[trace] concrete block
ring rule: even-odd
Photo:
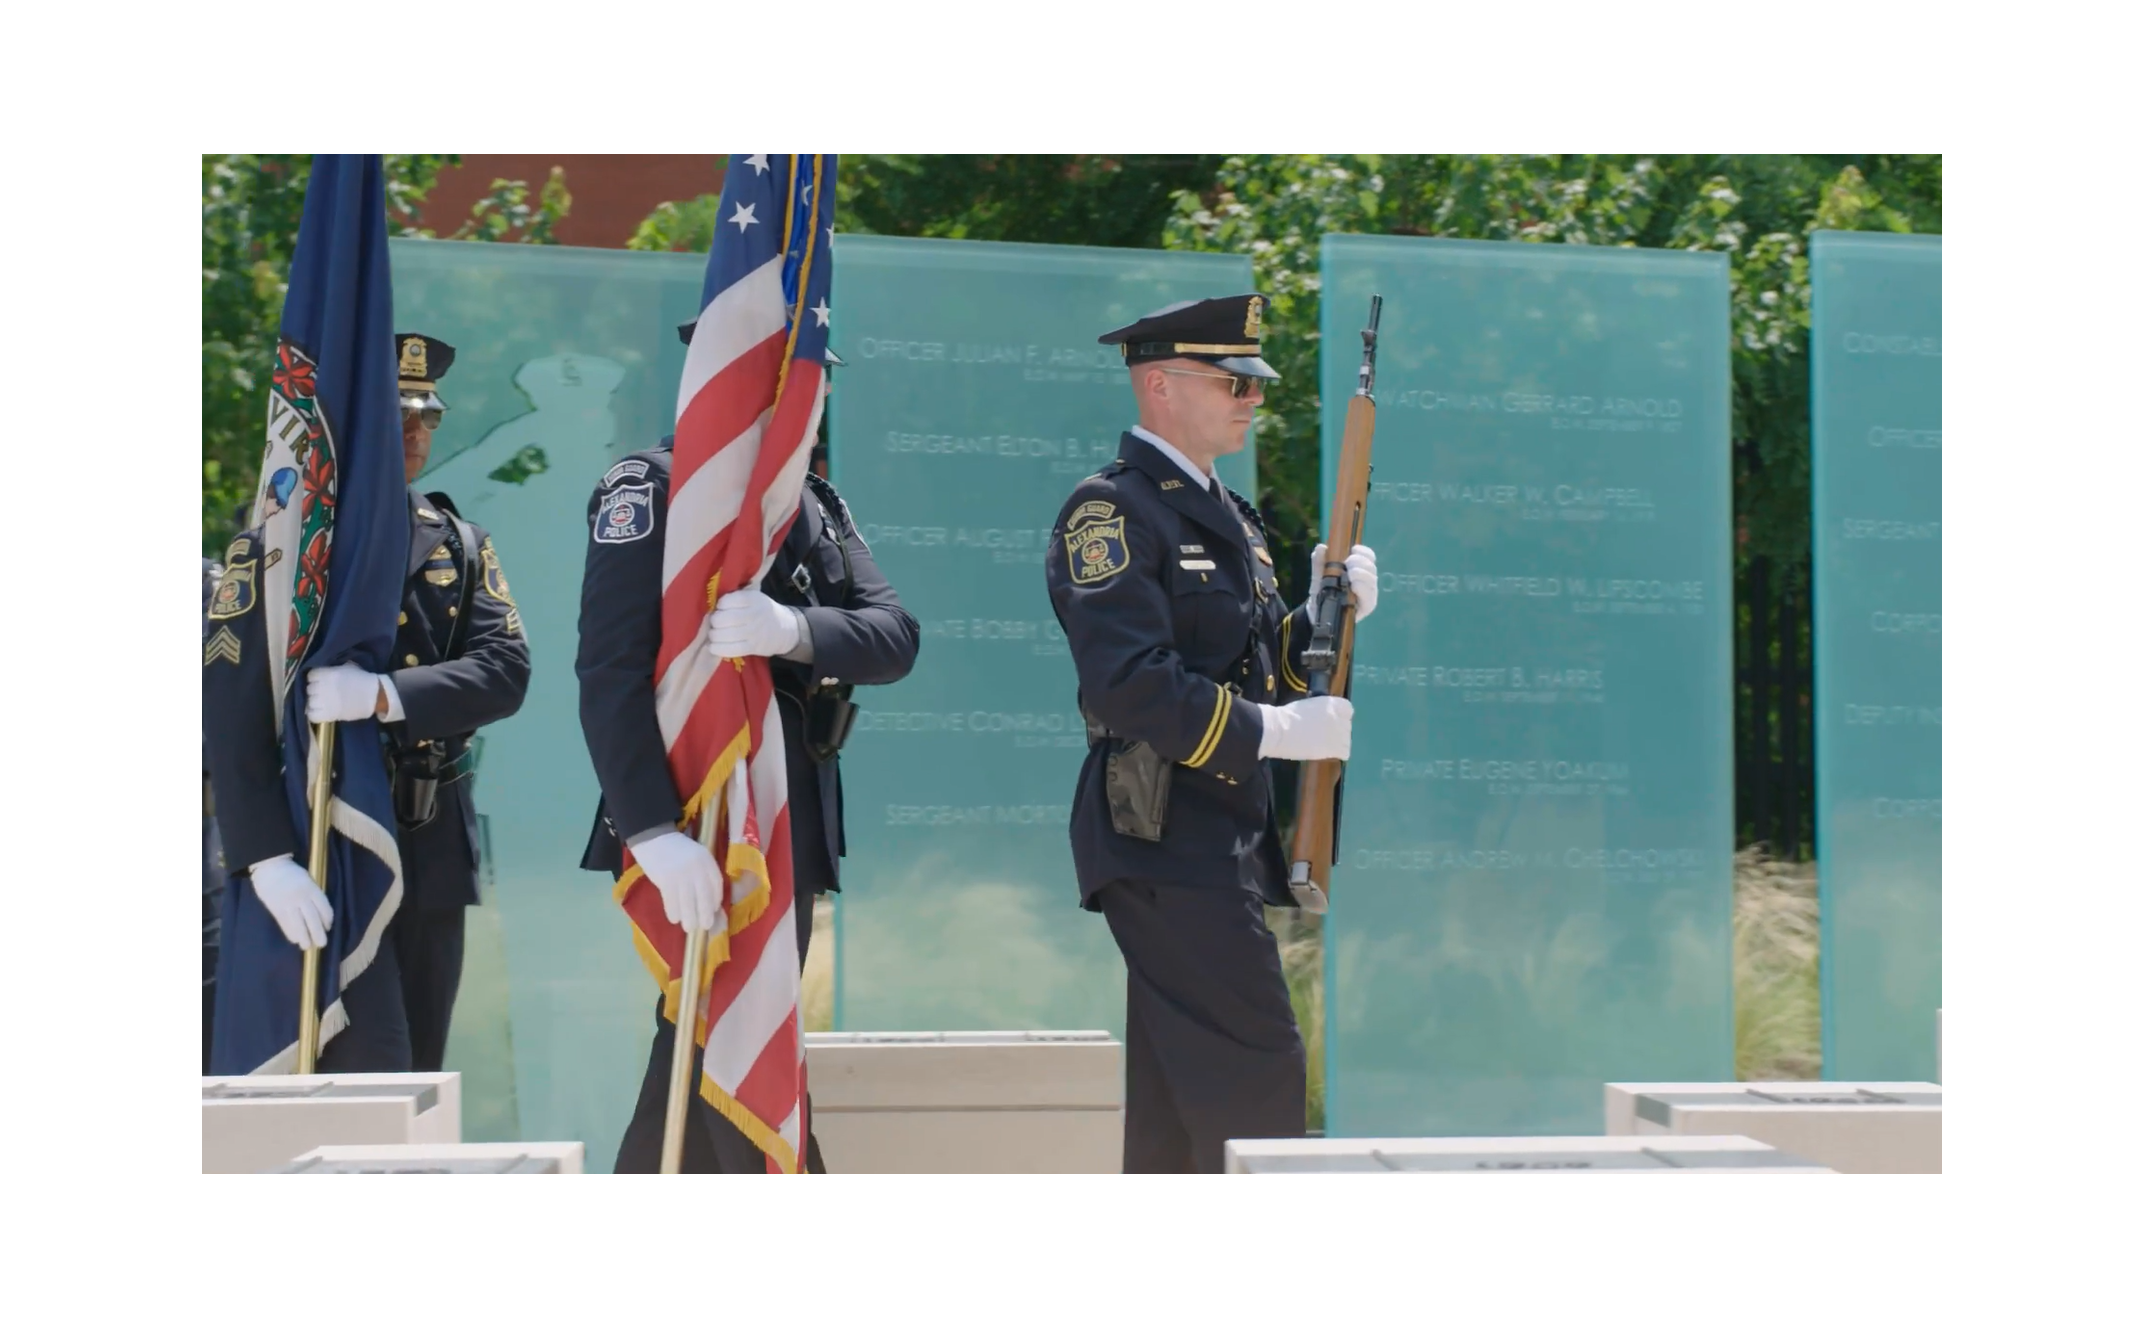
[[[307,1150],[325,1144],[452,1144],[462,1139],[458,1073],[369,1073],[362,1074],[211,1077],[202,1079],[203,1165],[204,1173],[246,1173],[272,1171]]]
[[[1610,1134],[1744,1135],[1844,1173],[1938,1173],[1941,1169],[1941,1087],[1927,1083],[1753,1082],[1749,1083],[1616,1084],[1606,1085],[1606,1131]]]
[[[1290,1139],[1227,1141],[1226,1173],[1420,1172],[1428,1173],[1523,1172],[1828,1172],[1827,1168],[1742,1136],[1577,1136]]]
[[[530,1143],[331,1145],[313,1148],[275,1171],[286,1174],[582,1174],[585,1147],[579,1142],[534,1142]]]
[[[808,1033],[806,1039],[815,1128],[830,1174],[902,1172],[1118,1172],[1121,1159],[1123,1092],[1121,1045],[1105,1031]]]

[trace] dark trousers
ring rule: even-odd
[[[466,908],[459,905],[437,909],[400,908],[391,920],[372,965],[343,993],[349,1023],[324,1048],[317,1069],[323,1073],[438,1071],[443,1069],[449,1029],[463,962]]]
[[[664,1018],[661,995],[656,1008],[657,1027],[636,1107],[615,1159],[614,1173],[658,1173],[660,1166],[665,1114],[676,1034],[675,1026]],[[737,1127],[698,1096],[698,1090],[691,1096],[680,1168],[683,1174],[761,1174],[767,1171],[766,1156]],[[794,906],[799,962],[802,969],[811,939],[813,896],[803,895]],[[807,1134],[806,1167],[809,1174],[827,1174],[818,1143],[812,1131],[810,1096],[804,1102]],[[702,1064],[701,1049],[694,1050],[693,1069],[697,1087]]]
[[[1097,897],[1127,966],[1126,1097],[1123,1172],[1221,1173],[1227,1138],[1299,1138],[1305,1135],[1306,1059],[1273,935],[1266,926],[1259,897],[1243,890],[1178,886],[1123,879],[1103,887]]]

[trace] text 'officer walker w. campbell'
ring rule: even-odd
[[[1104,913],[1127,966],[1125,1172],[1221,1172],[1225,1139],[1303,1136],[1306,1059],[1264,905],[1293,906],[1265,759],[1348,759],[1352,708],[1343,697],[1307,697],[1302,655],[1311,631],[1305,608],[1284,606],[1260,517],[1250,502],[1213,476],[1215,459],[1243,448],[1266,381],[1280,378],[1259,354],[1264,297],[1251,294],[1172,304],[1098,339],[1122,347],[1140,423],[1122,436],[1118,458],[1075,488],[1058,515],[1045,567],[1052,605],[1071,647],[1090,744],[1075,791],[1069,831],[1083,907]],[[1368,618],[1378,602],[1373,551],[1355,545],[1346,563],[1357,620]]]

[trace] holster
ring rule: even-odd
[[[450,762],[448,745],[435,741],[429,741],[412,748],[391,750],[390,769],[393,802],[398,824],[407,827],[421,827],[432,822],[438,812],[438,795],[440,787],[468,773],[472,756],[469,749]]]
[[[1115,737],[1084,705],[1081,710],[1090,745],[1110,744],[1106,759],[1106,797],[1115,833],[1151,842],[1160,842],[1167,820],[1173,764],[1148,743]]]
[[[819,687],[803,701],[803,736],[806,752],[817,763],[825,763],[836,758],[846,741],[857,715],[857,706],[847,698],[853,688],[846,685]]]

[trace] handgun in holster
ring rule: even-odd
[[[847,740],[857,715],[857,706],[848,698],[854,687],[848,684],[824,684],[809,692],[803,702],[802,730],[805,750],[816,763],[825,763],[835,758]]]
[[[1106,796],[1115,833],[1152,842],[1160,841],[1167,819],[1173,765],[1149,743],[1117,736],[1083,703],[1080,707],[1090,747],[1109,743],[1106,759]]]
[[[474,751],[466,742],[458,754],[450,742],[421,741],[414,746],[391,750],[390,766],[394,806],[398,823],[406,827],[420,827],[432,822],[438,812],[438,794],[441,787],[471,775],[474,770]]]

